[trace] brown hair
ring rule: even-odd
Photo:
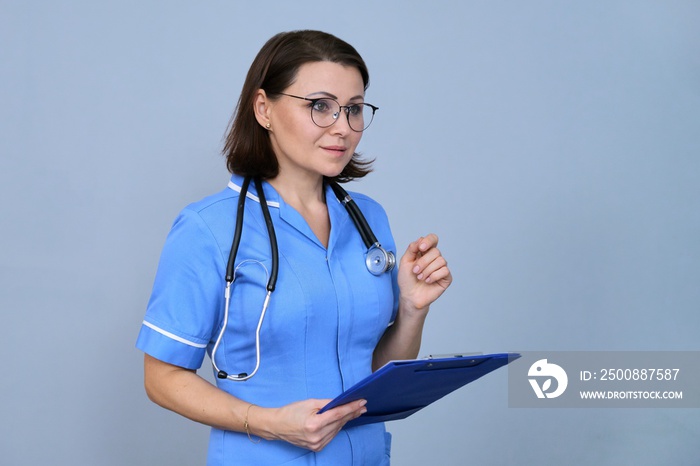
[[[268,96],[281,93],[293,83],[300,67],[309,62],[327,61],[357,68],[362,76],[365,91],[369,84],[369,76],[367,68],[359,53],[349,44],[330,34],[319,31],[303,30],[277,34],[267,41],[254,60],[247,74],[226,138],[223,153],[227,160],[227,167],[230,172],[245,176],[252,176],[264,179],[274,178],[279,173],[279,166],[269,138],[268,131],[260,126],[254,114],[254,102],[257,91],[262,88]],[[359,153],[355,153],[350,161],[339,175],[333,179],[340,182],[348,181],[365,176],[371,171],[371,161],[362,160]]]

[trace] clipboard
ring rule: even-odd
[[[474,381],[520,357],[518,353],[487,354],[429,358],[413,360],[391,361],[335,398],[320,410],[319,414],[337,406],[361,399],[367,400],[367,413],[347,423],[346,428],[373,423],[404,419],[432,403],[463,386]]]

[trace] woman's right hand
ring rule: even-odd
[[[280,408],[269,409],[253,406],[248,413],[248,422],[251,433],[267,439],[279,439],[303,448],[317,452],[324,448],[338,433],[346,423],[366,413],[365,400],[358,400],[329,410],[321,414],[317,413],[331,400],[311,399],[289,404]]]
[[[198,422],[221,429],[245,432],[245,421],[247,420],[249,433],[270,440],[279,439],[310,450],[319,451],[329,443],[347,422],[356,418],[366,412],[365,401],[360,400],[337,407],[320,414],[317,413],[331,400],[311,399],[293,403],[279,408],[263,408],[237,398],[221,390],[200,377],[193,371],[161,361],[146,354],[144,361],[144,381],[148,395],[151,400],[164,407]]]

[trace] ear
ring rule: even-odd
[[[263,128],[268,127],[269,129],[271,108],[272,106],[270,100],[263,89],[259,89],[256,93],[254,101],[254,111],[256,119]]]

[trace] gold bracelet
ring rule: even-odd
[[[260,438],[256,441],[253,440],[250,433],[249,426],[248,418],[250,409],[254,406],[256,406],[254,404],[250,404],[247,409],[244,421],[244,428],[247,434],[250,441],[257,444],[262,440]]]

